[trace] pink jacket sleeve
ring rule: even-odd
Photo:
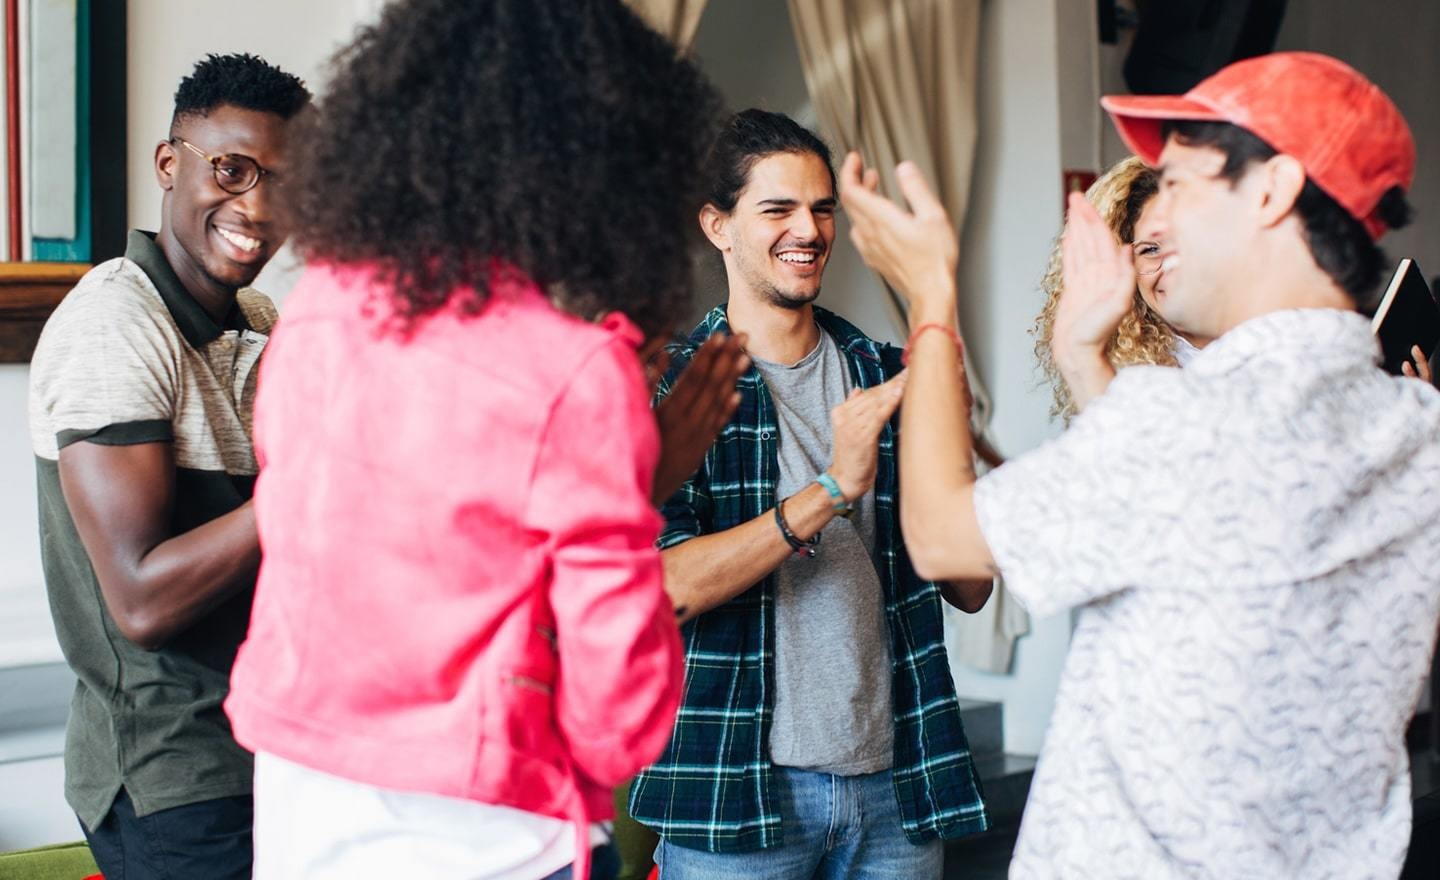
[[[559,665],[554,703],[558,725],[578,768],[599,785],[613,786],[656,759],[668,740],[679,703],[683,673],[682,651],[671,602],[664,590],[660,556],[654,545],[661,522],[649,499],[660,444],[642,372],[632,348],[617,337],[591,355],[554,406],[539,453],[528,514],[529,526],[546,535],[551,561],[549,603],[555,617]]]

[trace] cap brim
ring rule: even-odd
[[[1170,120],[1225,121],[1224,117],[1209,108],[1183,96],[1163,95],[1102,96],[1101,104],[1111,117],[1121,138],[1129,149],[1149,166],[1156,166],[1165,142],[1161,133],[1162,121]]]

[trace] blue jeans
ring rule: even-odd
[[[247,880],[251,877],[252,855],[252,798],[248,796],[226,797],[163,810],[138,818],[127,794],[122,788],[106,817],[93,832],[81,824],[92,853],[104,876],[110,880],[185,880],[204,877],[208,880]]]
[[[662,839],[656,853],[661,880],[893,880],[939,880],[943,870],[943,844],[938,838],[917,846],[908,841],[901,826],[898,805],[889,771],[848,777],[775,766],[771,779],[782,821],[782,845],[746,853],[712,853],[673,845]]]

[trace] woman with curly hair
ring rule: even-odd
[[[1082,359],[1083,367],[1065,369],[1066,333],[1057,313],[1063,292],[1060,243],[1058,237],[1042,285],[1048,299],[1032,330],[1037,358],[1053,390],[1055,402],[1052,412],[1069,420],[1087,401],[1103,391],[1119,368],[1137,365],[1184,366],[1211,340],[1177,329],[1164,318],[1165,270],[1161,258],[1163,232],[1157,228],[1154,207],[1159,190],[1159,174],[1133,155],[1117,163],[1088,189],[1086,196],[1119,241],[1131,245],[1136,273],[1136,293],[1129,313],[1124,316],[1105,349],[1108,371],[1089,359]],[[1402,365],[1406,375],[1430,381],[1432,372],[1419,346],[1412,349],[1412,361]]]
[[[1208,341],[1182,333],[1167,323],[1160,313],[1164,274],[1160,258],[1160,236],[1155,228],[1153,206],[1159,190],[1158,173],[1133,155],[1116,164],[1091,186],[1085,195],[1119,241],[1132,246],[1138,281],[1132,306],[1104,350],[1112,371],[1101,375],[1089,375],[1092,371],[1066,371],[1062,362],[1065,343],[1063,321],[1057,333],[1057,311],[1063,291],[1059,238],[1053,248],[1047,273],[1040,284],[1048,297],[1033,329],[1036,355],[1055,395],[1054,413],[1069,418],[1106,385],[1116,369],[1143,364],[1173,366],[1182,365]]]
[[[262,466],[255,502],[263,559],[248,638],[239,652],[227,706],[238,740],[256,753],[256,878],[394,877],[539,878],[586,875],[592,844],[603,844],[613,786],[656,758],[669,737],[682,684],[682,655],[672,606],[663,589],[653,498],[665,498],[692,472],[735,406],[734,382],[745,366],[739,340],[713,343],[680,379],[690,390],[655,416],[639,352],[670,336],[687,305],[687,236],[704,187],[700,172],[720,103],[702,75],[617,0],[408,0],[393,3],[334,60],[329,91],[293,134],[287,212],[307,264],[264,362],[253,433]]]

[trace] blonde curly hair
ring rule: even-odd
[[[1135,226],[1144,208],[1158,193],[1158,174],[1133,155],[1116,164],[1091,186],[1086,196],[1119,241],[1128,244],[1134,241]],[[1122,319],[1105,350],[1106,357],[1115,369],[1140,364],[1175,366],[1175,335],[1169,325],[1145,302],[1136,288],[1131,309]],[[1048,298],[1031,331],[1035,339],[1035,354],[1054,394],[1053,414],[1069,419],[1075,412],[1073,400],[1054,360],[1051,348],[1055,313],[1063,287],[1060,240],[1058,236],[1051,252],[1048,270],[1040,283]]]

